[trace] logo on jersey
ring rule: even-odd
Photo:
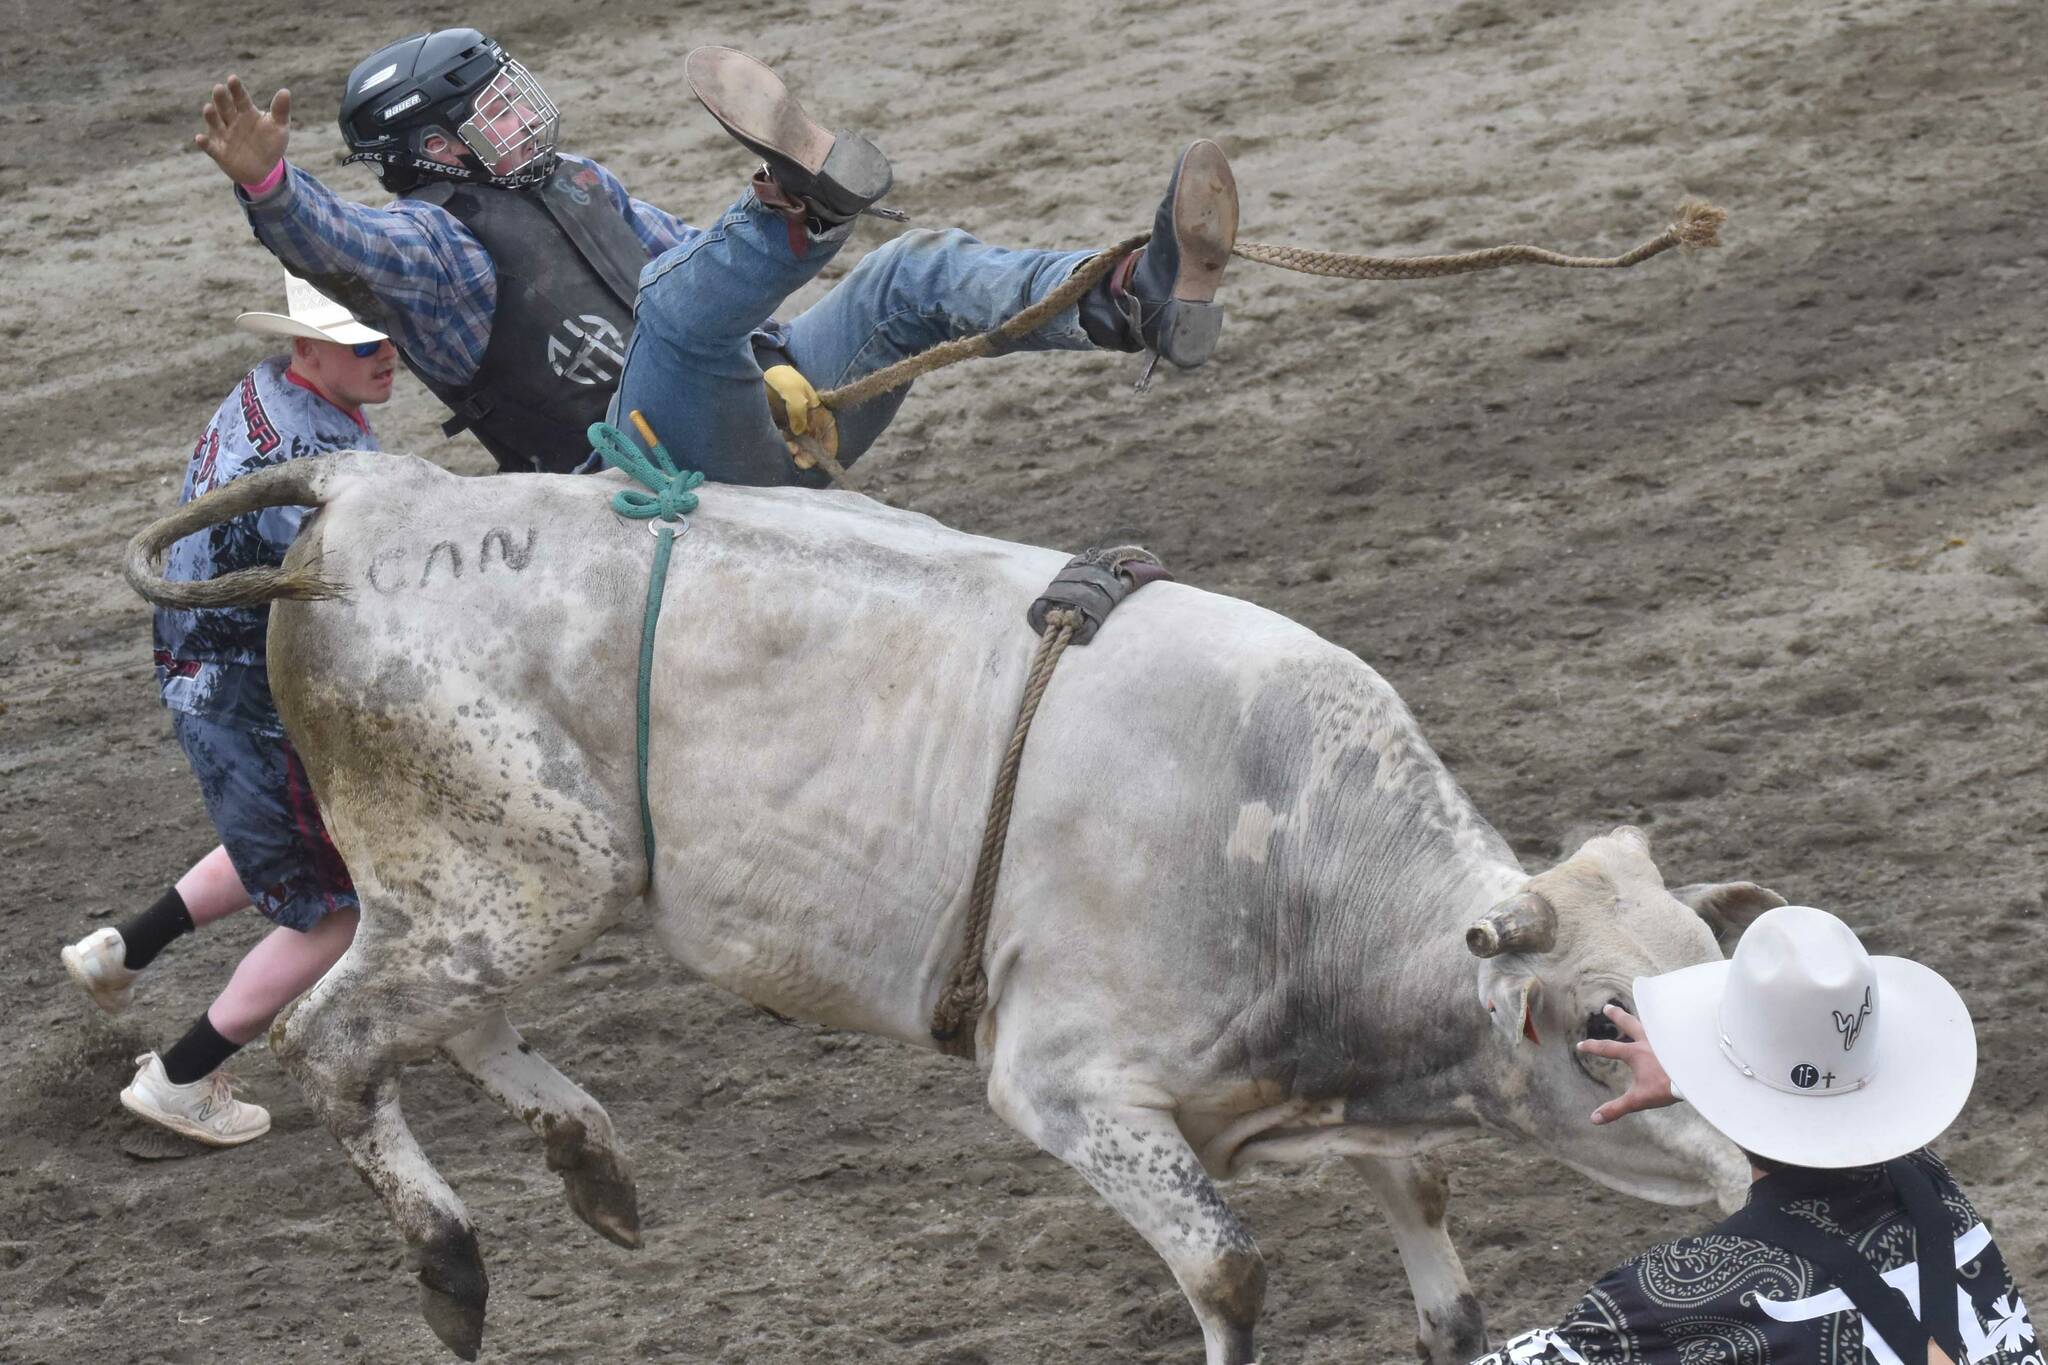
[[[599,191],[600,183],[595,172],[587,167],[580,167],[567,177],[556,180],[555,186],[581,207],[591,203],[593,192]]]
[[[258,396],[253,371],[241,384],[240,406],[245,422],[247,439],[259,455],[268,456],[280,448],[281,441]]]
[[[196,467],[193,479],[195,490],[210,489],[217,465],[220,443],[219,429],[210,427],[200,438],[194,452]]]
[[[1994,1320],[1986,1324],[1987,1334],[1990,1345],[1997,1350],[2020,1351],[2037,1339],[2024,1302],[2016,1291],[2010,1295],[2001,1296],[1995,1300],[1992,1309]]]
[[[547,341],[547,359],[552,370],[560,377],[585,386],[608,385],[615,383],[623,365],[625,340],[617,328],[604,317],[586,313],[579,318],[565,318]]]

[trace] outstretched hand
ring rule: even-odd
[[[224,85],[216,84],[201,111],[206,130],[196,135],[193,143],[238,184],[261,183],[284,155],[288,139],[290,92],[279,88],[266,111],[256,106],[237,76],[230,75]]]
[[[1631,1070],[1631,1085],[1623,1095],[1600,1106],[1591,1116],[1592,1124],[1603,1125],[1642,1110],[1668,1106],[1677,1102],[1669,1077],[1648,1042],[1641,1021],[1618,1005],[1609,1004],[1603,1012],[1623,1036],[1620,1040],[1586,1039],[1577,1045],[1582,1053],[1623,1061]]]

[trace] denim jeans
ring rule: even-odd
[[[989,330],[1057,288],[1092,251],[1028,251],[990,246],[959,230],[909,232],[865,256],[821,301],[786,324],[771,315],[789,294],[817,275],[851,236],[849,229],[809,237],[760,205],[750,192],[717,222],[650,262],[641,275],[635,326],[612,411],[614,424],[632,433],[623,416],[637,407],[680,468],[700,470],[712,481],[755,485],[826,484],[822,470],[797,471],[769,412],[754,344],[757,338],[780,348],[819,392],[837,387],[944,341]],[[850,465],[876,440],[903,402],[907,386],[836,415],[841,463]],[[1006,347],[1005,351],[1092,349],[1074,308]]]

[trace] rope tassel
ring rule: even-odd
[[[1573,256],[1529,245],[1505,245],[1465,253],[1414,257],[1381,257],[1329,252],[1251,242],[1237,242],[1232,253],[1238,257],[1293,271],[1330,277],[1376,280],[1407,280],[1486,271],[1517,265],[1541,265],[1573,269],[1627,269],[1675,247],[1701,249],[1720,247],[1719,230],[1728,216],[1723,208],[1688,200],[1679,207],[1677,220],[1657,237],[1613,258]]]
[[[613,510],[631,519],[673,521],[697,509],[698,499],[693,490],[705,481],[701,471],[680,471],[637,409],[629,415],[652,454],[644,454],[616,427],[603,422],[591,424],[585,435],[605,463],[622,471],[642,485],[641,489],[626,488],[613,495]]]

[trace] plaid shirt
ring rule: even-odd
[[[345,274],[362,280],[390,312],[382,322],[405,355],[430,377],[452,386],[466,385],[476,374],[490,339],[496,300],[496,273],[487,251],[472,233],[442,207],[403,198],[380,210],[340,199],[313,176],[293,165],[276,188],[259,201],[236,189],[257,238],[285,264],[307,274]],[[676,216],[629,196],[620,181],[605,168],[582,158],[563,156],[564,162],[591,167],[606,193],[653,258],[697,234]]]

